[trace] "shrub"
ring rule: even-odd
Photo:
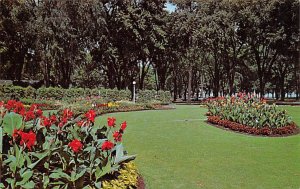
[[[32,99],[36,98],[36,89],[30,86],[29,86],[25,88],[25,96],[22,98],[26,97],[27,98],[34,98]]]
[[[80,88],[72,88],[64,90],[64,98],[76,98],[88,96],[90,94],[86,95],[85,90],[86,89]]]
[[[46,88],[47,87],[42,87],[37,90],[29,86],[30,87],[25,88],[17,86],[9,85],[2,85],[0,88],[0,97],[3,99],[9,99],[13,97],[15,98],[50,99],[55,100],[74,101],[81,100],[85,98],[98,97],[107,102],[116,101],[123,101],[121,100],[127,101],[131,100],[131,91],[129,90],[105,89],[105,88],[90,89],[86,88],[85,89],[81,88],[75,88],[65,89],[56,87],[52,87]],[[147,90],[143,91],[138,91],[137,98],[137,102],[142,103],[146,103],[169,104],[171,97],[169,91],[162,91]]]
[[[47,88],[46,87],[42,87],[37,90],[37,94],[38,98],[43,99],[54,99],[59,100],[63,98],[65,94],[64,93],[64,89],[55,87],[51,87]]]
[[[142,91],[138,91],[137,98],[137,102],[141,103],[145,103],[154,102],[160,104],[160,103],[165,104],[169,104],[171,101],[171,96],[170,92],[166,91],[158,91],[158,92],[154,90],[146,90]]]
[[[26,110],[23,104],[14,100],[10,100],[5,104],[1,101],[0,108],[0,146],[3,146],[3,151],[0,155],[1,167],[0,171],[1,179],[0,188],[87,188],[100,188],[109,173],[113,174],[121,170],[125,163],[133,160],[136,156],[129,156],[125,154],[121,140],[127,126],[126,121],[118,125],[115,118],[109,118],[107,124],[102,127],[94,125],[94,122],[96,114],[94,110],[90,110],[84,114],[74,117],[74,113],[68,109],[63,110],[60,114],[51,114],[46,117],[43,113],[36,105],[32,105],[29,110]]]

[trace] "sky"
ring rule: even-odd
[[[165,9],[170,12],[174,12],[176,7],[176,6],[170,3],[168,3],[167,2],[166,7]]]

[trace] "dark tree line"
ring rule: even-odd
[[[284,99],[286,92],[296,92],[299,97],[300,89],[299,40],[299,1],[293,0],[240,0],[236,1],[224,0],[175,0],[170,2],[176,5],[176,12],[168,12],[165,8],[167,2],[163,0],[22,0],[0,0],[0,78],[20,81],[26,79],[43,80],[46,86],[60,86],[66,88],[70,86],[93,87],[101,86],[121,89],[132,88],[132,81],[136,80],[139,89],[171,90],[175,99],[179,97],[190,99],[192,94],[213,93],[215,97],[221,94],[232,94],[241,90],[248,92],[255,90],[260,93],[275,92],[277,98]]]

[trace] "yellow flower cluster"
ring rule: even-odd
[[[107,106],[110,107],[119,107],[119,104],[114,102],[108,102]]]
[[[119,170],[120,175],[116,179],[104,181],[103,180],[102,185],[103,189],[125,189],[129,188],[131,189],[136,188],[138,180],[138,172],[135,164],[131,161],[131,162],[123,164],[123,168]]]

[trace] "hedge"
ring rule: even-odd
[[[7,85],[0,85],[0,99],[23,98],[42,99],[63,100],[85,98],[92,96],[98,96],[108,102],[111,101],[122,101],[120,100],[131,101],[131,90],[121,90],[113,89],[97,88],[93,89],[75,88],[66,89],[55,87],[48,87],[50,88],[43,87],[36,89],[30,86],[25,88],[19,86]],[[147,102],[156,103],[162,103],[167,104],[171,102],[171,96],[169,91],[165,91],[146,90],[142,91],[141,90],[137,92],[137,102],[144,103],[149,103]]]

